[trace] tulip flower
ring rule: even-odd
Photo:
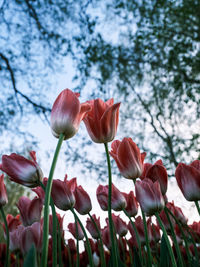
[[[136,198],[140,205],[142,210],[144,211],[147,216],[150,216],[156,213],[156,212],[160,212],[164,207],[165,204],[164,199],[162,195],[159,182],[157,180],[154,184],[150,179],[146,178],[144,180],[140,181],[136,181],[135,187],[136,193]]]
[[[168,180],[168,176],[167,171],[162,162],[162,160],[157,160],[153,165],[148,163],[145,163],[144,165],[144,169],[142,174],[140,178],[142,179],[147,178],[151,179],[153,182],[157,181],[160,183],[161,191],[164,197],[165,193],[166,195]]]
[[[94,239],[98,239],[99,238],[99,234],[93,222],[90,218],[87,218],[86,224],[86,228]],[[100,224],[100,218],[99,216],[97,220],[95,213],[93,216],[92,214],[92,217],[94,220],[100,232],[101,227]]]
[[[109,101],[104,102],[104,101],[100,99],[96,99],[94,100],[89,101],[85,102],[90,105],[91,109],[84,118],[83,120],[87,129],[88,133],[93,141],[96,143],[107,143],[113,140],[116,134],[118,124],[119,116],[119,111],[120,103],[118,103],[114,104],[114,100],[112,99],[107,100]]]
[[[83,186],[79,186],[75,188],[74,192],[75,200],[75,204],[74,208],[82,215],[88,214],[91,211],[92,207],[91,201],[89,196],[86,191],[81,187]]]
[[[112,214],[112,218],[115,230],[116,233],[121,237],[126,235],[128,231],[128,228],[125,222],[121,219],[119,215],[117,216],[114,214]],[[106,220],[107,224],[109,223],[108,218]]]
[[[111,202],[111,206],[114,211],[119,211],[123,210],[126,206],[127,205],[126,200],[122,193],[112,184],[112,191]],[[97,199],[101,208],[105,211],[109,210],[108,209],[108,185],[105,186],[99,185],[96,191]]]
[[[175,175],[178,185],[184,196],[188,201],[199,201],[200,199],[200,172],[199,163],[200,161],[195,161],[188,165],[187,165],[183,163],[179,163],[176,169]]]
[[[2,158],[2,164],[0,165],[0,169],[7,174],[10,178],[10,180],[28,187],[34,187],[38,186],[43,177],[43,175],[42,171],[36,161],[35,151],[31,151],[30,154],[32,160],[27,159],[22,156],[13,153],[9,156],[7,155],[3,155]]]
[[[64,134],[64,140],[68,139],[74,136],[77,132],[79,128],[80,123],[86,114],[90,109],[90,107],[88,103],[80,104],[78,97],[79,95],[78,93],[74,93],[70,90],[68,89],[64,89],[59,95],[55,101],[52,108],[51,115],[51,120],[50,122],[53,135],[57,138],[59,138],[60,134]]]
[[[35,221],[36,222],[40,221],[42,209],[43,207],[42,200],[38,198],[37,197],[32,200],[31,201],[28,197],[22,196],[19,200],[17,206],[20,212],[21,217],[23,225],[26,226],[32,225]]]
[[[129,194],[128,194],[124,192],[122,192],[122,193],[126,200],[127,204],[127,207],[126,205],[125,209],[127,213],[130,217],[135,217],[137,215],[138,211],[138,207],[139,205],[134,195],[133,191],[130,191]]]
[[[141,154],[139,149],[135,143],[133,142],[131,138],[124,138],[121,142],[118,140],[113,141],[111,145],[112,150],[110,151],[110,155],[114,158],[121,174],[123,176],[128,179],[135,179],[141,176],[141,175],[143,171],[143,162],[146,155],[146,153]]]
[[[7,193],[6,188],[4,182],[4,175],[2,175],[4,174],[0,175],[0,207],[2,207],[8,203]]]
[[[76,224],[74,223],[72,223],[68,224],[68,227],[69,231],[74,237],[75,238],[79,240],[83,240],[84,238],[84,234],[79,223],[77,221],[77,225],[78,233],[77,232],[76,228]],[[79,235],[77,237],[77,234]]]

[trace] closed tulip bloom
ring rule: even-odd
[[[122,193],[112,184],[112,189],[111,204],[111,208],[115,211],[119,211],[123,210],[126,206],[127,205],[126,200]],[[102,210],[107,211],[108,209],[108,185],[105,186],[99,185],[96,191],[97,199]]]
[[[42,200],[38,198],[37,197],[32,200],[31,201],[28,197],[22,196],[19,200],[17,206],[20,212],[22,222],[24,226],[28,226],[34,224],[32,223],[40,221],[42,209],[43,207]]]
[[[77,132],[79,128],[80,122],[81,122],[83,118],[90,109],[90,105],[86,103],[82,104],[81,105],[78,98],[79,94],[75,93],[68,89],[64,89],[59,95],[55,101],[52,108],[51,115],[51,128],[52,132],[55,137],[59,138],[60,134],[64,134],[64,138],[65,140],[70,138],[74,136]]]
[[[165,204],[164,199],[162,195],[159,182],[157,180],[154,184],[150,179],[146,178],[144,180],[140,181],[136,181],[135,187],[136,193],[136,198],[140,205],[142,210],[144,211],[147,216],[151,216],[152,215],[156,213],[154,212],[159,212],[163,209]]]
[[[98,231],[97,230],[93,222],[90,218],[87,218],[86,224],[86,228],[94,239],[98,239],[99,237]],[[95,214],[93,215],[92,216],[100,232],[101,227],[100,224],[100,217],[97,218]]]
[[[187,165],[183,163],[179,163],[176,169],[175,175],[178,185],[187,201],[199,201],[200,199],[200,174],[199,161],[195,161],[189,165]]]
[[[82,215],[88,214],[91,211],[92,207],[91,201],[89,196],[87,192],[81,187],[83,186],[77,186],[74,192],[75,200],[75,204],[74,208]]]
[[[56,206],[58,208],[65,211],[71,209],[75,204],[75,198],[71,186],[70,188],[71,182],[66,179],[63,181],[62,181],[58,179],[54,179],[52,184],[52,188],[51,195]]]
[[[7,155],[3,155],[2,158],[2,164],[0,165],[0,169],[7,174],[10,178],[10,180],[28,187],[34,187],[38,186],[43,177],[43,175],[42,171],[36,161],[35,151],[31,151],[30,154],[32,160],[27,159],[22,156],[13,153],[9,156]]]
[[[6,188],[4,182],[4,175],[2,175],[4,174],[0,175],[0,207],[2,207],[8,203],[7,193]]]
[[[119,111],[120,103],[118,103],[114,104],[114,100],[112,99],[107,100],[109,101],[104,102],[104,101],[100,99],[97,99],[89,101],[85,102],[90,105],[91,109],[84,118],[83,120],[87,129],[88,133],[93,141],[96,143],[106,143],[112,141],[116,135],[119,118]]]
[[[122,193],[126,200],[127,204],[127,206],[125,208],[126,211],[130,217],[135,217],[137,215],[138,211],[138,207],[139,205],[137,201],[133,192],[134,191],[130,191],[128,194],[124,192],[122,192]]]
[[[101,233],[102,235],[102,240],[105,246],[110,250],[111,250],[111,241],[110,237],[109,226],[107,225],[102,229]]]
[[[69,231],[74,237],[75,238],[77,239],[78,238],[78,240],[83,240],[84,238],[84,234],[79,223],[77,222],[77,226],[78,226],[76,230],[76,224],[74,223],[72,223],[68,224],[68,227]],[[78,232],[77,231],[78,228]],[[78,236],[77,235],[78,233]]]
[[[162,162],[162,160],[157,160],[153,165],[148,163],[145,163],[144,166],[144,170],[142,174],[141,179],[148,178],[152,180],[153,182],[158,181],[160,185],[162,194],[165,195],[167,190],[168,180],[168,176],[167,171]]]
[[[146,153],[140,153],[140,149],[138,147],[133,141],[131,138],[123,138],[123,140],[122,141],[116,140],[112,142],[110,154],[114,159],[115,160],[121,175],[128,179],[135,179],[141,176],[141,175],[143,171],[143,164]]]
[[[112,214],[112,218],[115,230],[117,234],[121,237],[126,235],[128,231],[128,228],[125,222],[121,219],[119,215],[117,216],[114,214]],[[108,217],[106,220],[108,225],[109,221],[108,223]]]

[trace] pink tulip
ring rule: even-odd
[[[0,175],[0,207],[2,207],[8,203],[7,193],[6,188],[4,182],[4,175],[2,175],[4,174]]]
[[[125,222],[121,219],[119,215],[117,216],[114,214],[112,214],[112,220],[114,225],[115,231],[120,237],[122,237],[126,235],[128,231],[128,228]],[[106,220],[107,224],[109,223],[108,218]]]
[[[90,105],[91,109],[84,118],[83,120],[87,129],[88,132],[92,140],[96,143],[105,143],[109,142],[113,140],[116,134],[118,124],[119,116],[119,111],[120,103],[118,103],[114,104],[114,100],[113,99],[109,99],[109,100],[105,102],[100,99],[96,99],[94,100],[89,101],[85,102]]]
[[[144,211],[147,216],[151,216],[152,215],[156,213],[154,212],[159,212],[164,208],[165,204],[164,199],[162,195],[159,182],[157,180],[154,184],[150,179],[146,178],[144,180],[140,181],[136,181],[135,187],[136,193],[136,198],[140,205],[142,210]]]
[[[74,237],[75,238],[77,239],[78,237],[78,240],[83,240],[84,238],[84,234],[79,223],[77,221],[77,230],[76,229],[76,224],[74,223],[69,223],[68,226],[69,231]],[[78,233],[77,231],[78,230]]]
[[[42,200],[38,198],[37,197],[32,200],[25,196],[21,196],[19,200],[17,206],[20,212],[21,217],[23,225],[26,226],[31,225],[35,222],[36,222],[40,221],[42,209],[43,207]]]
[[[189,201],[196,201],[200,200],[200,170],[199,165],[200,167],[200,161],[195,161],[188,165],[187,165],[183,163],[179,163],[176,169],[175,175],[178,185],[182,192],[185,198]]]
[[[141,154],[139,149],[135,143],[133,142],[131,138],[124,138],[121,142],[118,140],[113,141],[111,146],[112,150],[111,150],[110,154],[114,159],[115,160],[121,174],[123,176],[128,179],[135,179],[141,176],[141,175],[143,171],[143,162],[146,155],[146,153]]]
[[[13,153],[9,156],[7,155],[3,155],[2,158],[2,164],[0,165],[0,169],[7,174],[10,178],[10,180],[28,187],[34,187],[38,186],[43,177],[43,175],[42,171],[36,161],[35,152],[31,150],[30,155],[32,159],[31,161],[27,159],[22,156]]]
[[[86,228],[94,239],[98,239],[99,237],[98,231],[97,231],[95,226],[91,219],[89,218],[87,218],[86,224]],[[94,220],[100,232],[101,229],[100,222],[100,218],[99,216],[97,220],[95,213],[93,216],[92,214],[92,217]]]
[[[112,184],[112,189],[111,204],[111,208],[115,211],[120,211],[127,206],[126,200],[122,193]],[[104,186],[103,185],[99,185],[96,191],[97,199],[101,208],[105,211],[109,210],[108,209],[108,185]]]
[[[75,204],[74,208],[82,215],[88,214],[91,211],[92,207],[91,201],[89,196],[87,192],[81,187],[83,186],[77,186],[74,192],[75,200]]]
[[[122,193],[126,200],[127,204],[127,206],[125,208],[126,211],[130,217],[135,217],[137,215],[138,211],[138,207],[139,205],[134,195],[133,191],[130,191],[129,194],[122,192]]]
[[[162,162],[162,160],[157,160],[153,165],[148,163],[145,163],[144,166],[144,170],[141,176],[141,179],[148,178],[152,180],[153,182],[158,181],[160,184],[162,194],[165,195],[167,190],[168,178],[168,176],[167,171]]]
[[[90,107],[88,103],[80,104],[78,97],[79,95],[78,93],[74,93],[70,90],[68,89],[64,89],[59,95],[55,101],[52,108],[51,115],[51,129],[54,136],[58,138],[60,134],[64,134],[64,138],[65,140],[70,138],[74,136],[77,132],[79,128],[80,123],[86,114],[90,109]]]

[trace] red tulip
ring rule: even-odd
[[[111,241],[110,236],[109,227],[107,224],[102,230],[101,234],[102,232],[102,240],[105,246],[110,250],[111,248]]]
[[[136,181],[135,187],[136,193],[136,198],[140,205],[142,210],[144,211],[147,216],[150,216],[162,210],[163,209],[165,204],[164,199],[162,195],[159,182],[157,180],[154,184],[150,179],[146,178],[144,180],[140,181]]]
[[[0,207],[2,207],[8,203],[7,193],[6,188],[4,182],[4,175],[2,175],[4,174],[0,175]]]
[[[135,217],[137,215],[138,211],[138,207],[139,205],[134,195],[133,191],[130,191],[129,194],[127,194],[123,192],[122,193],[126,200],[127,204],[127,206],[125,208],[126,211],[130,217]]]
[[[119,215],[117,216],[114,214],[112,214],[112,218],[115,230],[116,233],[121,237],[126,235],[128,231],[128,228],[125,222],[121,219]],[[108,218],[106,220],[107,224],[109,223]]]
[[[91,201],[89,196],[86,191],[81,187],[83,186],[78,186],[74,191],[75,200],[75,204],[74,208],[82,215],[88,214],[91,211],[92,207]]]
[[[51,195],[56,206],[60,209],[65,211],[71,209],[75,204],[75,198],[73,192],[76,182],[76,178],[70,179],[72,180],[67,181],[67,177],[65,177],[64,181],[62,181],[58,179],[54,179],[52,184],[52,188]]]
[[[195,161],[189,165],[187,165],[183,163],[179,163],[176,169],[175,175],[178,185],[182,192],[185,198],[189,201],[196,201],[200,200],[200,170],[199,165],[200,165],[199,161]]]
[[[115,211],[120,211],[127,206],[126,200],[122,193],[112,184],[112,189],[111,204],[111,208]],[[109,210],[108,209],[108,185],[104,186],[103,185],[99,185],[96,191],[97,199],[101,208],[105,211]]]
[[[42,201],[41,199],[37,198],[37,197],[32,200],[25,196],[21,196],[19,200],[17,206],[20,212],[21,217],[23,225],[26,226],[31,225],[35,222],[40,221],[42,209],[43,208]]]
[[[90,105],[91,109],[84,118],[83,120],[87,129],[88,132],[92,140],[96,143],[105,143],[109,142],[113,140],[116,134],[118,124],[119,116],[119,111],[120,103],[118,103],[114,104],[114,100],[113,99],[109,99],[109,100],[105,102],[100,99],[96,99],[94,100],[89,101],[85,102]]]
[[[30,155],[32,159],[31,161],[27,159],[22,156],[13,153],[9,156],[5,155],[2,156],[2,164],[0,165],[0,169],[6,173],[10,178],[10,180],[28,187],[34,187],[38,186],[43,177],[43,174],[39,166],[36,161],[35,152],[31,150]]]
[[[98,231],[97,231],[95,226],[91,219],[89,218],[87,218],[86,225],[86,227],[89,232],[94,239],[98,239],[99,237]],[[101,229],[100,222],[100,218],[99,216],[97,220],[95,213],[94,215],[92,215],[93,218],[100,232]]]
[[[190,226],[189,224],[189,228],[192,230],[190,232],[194,239],[196,243],[200,244],[200,220],[199,222],[195,222],[195,220]]]
[[[68,227],[69,231],[74,237],[75,238],[77,239],[78,237],[78,240],[83,240],[84,238],[84,234],[79,223],[77,222],[77,231],[76,228],[76,224],[74,223],[72,223],[68,224]]]
[[[146,155],[146,153],[141,154],[139,149],[135,143],[133,142],[131,138],[123,138],[122,142],[118,141],[120,140],[114,140],[116,141],[112,142],[110,155],[113,157],[116,162],[120,172],[125,178],[130,179],[135,179],[141,176],[141,175],[143,171],[143,162]]]
[[[141,176],[141,179],[148,178],[152,180],[153,182],[158,181],[160,184],[162,194],[165,195],[167,190],[168,178],[168,176],[167,171],[162,162],[162,160],[157,160],[153,165],[148,163],[146,163],[144,164],[144,168],[143,172]]]
[[[79,95],[78,93],[74,93],[70,90],[68,89],[64,89],[59,95],[55,101],[52,108],[51,115],[51,129],[54,136],[58,138],[60,134],[64,134],[64,138],[65,140],[70,138],[74,136],[77,132],[79,128],[80,123],[86,114],[90,109],[90,107],[88,103],[80,104],[78,97]]]

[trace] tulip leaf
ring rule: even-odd
[[[160,267],[168,267],[172,266],[170,264],[170,256],[167,245],[164,235],[163,235],[161,239],[160,252]]]
[[[24,261],[23,267],[37,267],[36,252],[36,250],[34,244],[33,244],[27,254]]]

